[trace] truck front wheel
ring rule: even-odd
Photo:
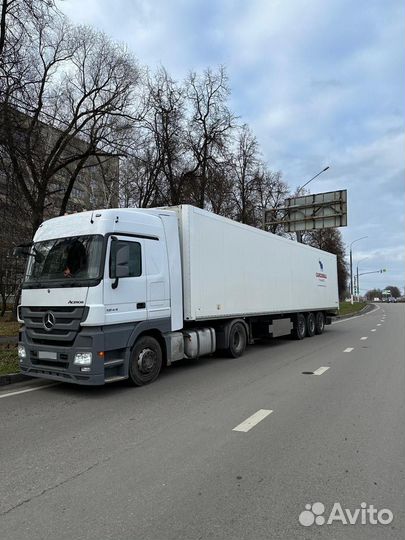
[[[229,346],[227,352],[229,356],[235,358],[241,356],[244,352],[246,348],[247,340],[247,335],[246,330],[244,324],[240,322],[236,322],[231,328],[229,334]]]
[[[301,340],[305,338],[307,332],[307,328],[305,316],[303,314],[299,313],[296,317],[293,333],[293,337],[298,340]]]
[[[137,386],[141,386],[153,382],[159,375],[162,365],[162,352],[159,342],[154,338],[150,336],[144,336],[136,343],[131,355],[129,366],[129,379],[130,383]]]

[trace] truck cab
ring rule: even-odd
[[[181,328],[183,321],[181,275],[178,271],[170,273],[170,268],[179,268],[181,264],[176,213],[168,211],[129,209],[110,209],[98,211],[78,213],[49,220],[43,223],[36,233],[29,253],[18,320],[23,324],[20,334],[19,351],[21,370],[28,375],[83,384],[102,384],[128,377],[130,356],[135,345],[143,335],[149,337],[149,344],[138,363],[140,383],[150,381],[167,357],[165,335],[169,335]],[[153,339],[160,345],[160,358],[156,358]]]

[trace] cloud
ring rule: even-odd
[[[403,260],[399,254],[404,252],[403,222],[404,178],[403,158],[404,138],[404,56],[402,44],[405,16],[405,7],[402,0],[355,2],[351,0],[250,0],[174,0],[170,1],[118,0],[112,5],[109,0],[66,0],[59,5],[76,21],[95,25],[117,39],[125,41],[141,62],[154,67],[161,63],[177,78],[183,78],[188,71],[223,64],[227,65],[232,89],[232,106],[241,119],[251,125],[261,145],[263,156],[274,169],[283,171],[284,177],[292,187],[300,186],[326,165],[331,168],[310,185],[313,192],[348,188],[349,226],[341,230],[347,243],[365,234],[370,237],[360,245],[377,264],[387,264],[391,271],[382,277],[388,281],[395,277],[397,285],[403,286]]]

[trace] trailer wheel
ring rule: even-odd
[[[160,345],[156,339],[150,336],[144,336],[136,343],[131,355],[129,366],[129,382],[134,385],[141,386],[153,382],[158,376],[162,367],[162,353]]]
[[[243,323],[237,321],[231,328],[229,334],[229,346],[227,352],[229,356],[235,358],[241,356],[244,352],[246,348],[247,340],[247,336],[246,329]]]
[[[315,333],[318,334],[318,335],[323,333],[325,325],[325,317],[323,313],[324,312],[318,312],[316,313],[315,324]]]
[[[308,337],[312,337],[315,335],[316,329],[316,322],[314,313],[310,312],[309,314],[308,312],[306,319],[307,333]]]
[[[307,332],[307,328],[305,316],[303,314],[299,313],[296,317],[295,324],[293,332],[293,337],[298,340],[301,340],[305,338]]]

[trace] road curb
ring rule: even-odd
[[[21,373],[14,373],[10,374],[0,375],[0,386],[2,386],[19,382],[26,381],[32,379],[32,378]]]
[[[18,336],[0,336],[0,343],[3,344],[17,344],[18,342]]]
[[[372,310],[375,306],[375,304],[367,304],[366,306],[359,311],[344,315],[339,315],[335,317],[335,320],[342,320],[361,315],[366,313]]]

